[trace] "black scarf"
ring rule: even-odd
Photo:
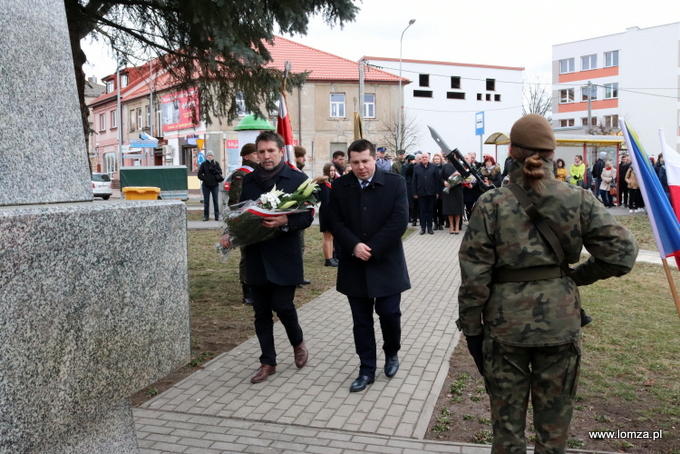
[[[255,180],[259,183],[260,187],[266,190],[270,189],[272,179],[281,172],[286,164],[283,158],[278,165],[274,169],[270,170],[265,170],[260,164],[257,169],[253,176]]]

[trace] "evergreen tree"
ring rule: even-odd
[[[84,127],[87,133],[88,114],[84,99],[85,75],[82,68],[88,59],[81,47],[81,40],[87,36],[106,41],[125,63],[158,58],[159,63],[176,81],[175,90],[198,88],[200,95],[199,111],[202,119],[210,123],[212,115],[232,121],[237,117],[236,95],[241,91],[247,110],[261,116],[260,105],[264,104],[268,110],[275,110],[283,76],[282,71],[264,66],[272,60],[266,45],[271,44],[274,34],[306,34],[310,15],[321,14],[329,26],[353,21],[359,8],[350,0],[65,0],[66,11]],[[286,86],[291,89],[304,83],[306,73],[290,75]]]

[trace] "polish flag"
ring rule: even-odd
[[[281,92],[277,124],[277,132],[284,139],[285,151],[284,159],[288,166],[295,170],[299,171],[296,165],[295,160],[293,140],[293,135],[291,123],[284,92]]]
[[[659,130],[659,134],[663,151],[663,155],[666,171],[672,206],[676,216],[680,220],[680,155],[671,147],[665,142],[663,130]]]

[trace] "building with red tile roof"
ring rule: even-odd
[[[306,172],[313,176],[320,174],[323,165],[331,160],[332,152],[345,149],[354,139],[354,112],[359,110],[359,97],[360,63],[356,62],[277,36],[268,48],[273,59],[269,66],[283,70],[285,62],[291,62],[293,72],[309,72],[304,86],[287,95],[290,116],[295,140],[308,150]],[[122,70],[127,77],[127,85],[121,83],[122,127],[123,144],[129,143],[130,138],[137,138],[140,132],[146,132],[162,138],[157,149],[150,151],[140,164],[145,165],[187,165],[190,172],[189,188],[198,188],[198,181],[192,177],[198,145],[203,141],[204,150],[213,150],[226,169],[239,161],[240,133],[233,128],[239,123],[229,125],[224,119],[216,118],[209,126],[202,121],[178,125],[167,112],[177,109],[178,100],[173,95],[173,84],[166,72],[154,69],[151,79],[148,64]],[[364,137],[380,146],[386,145],[391,123],[397,123],[399,77],[386,71],[365,66],[364,79]],[[111,90],[103,94],[90,105],[94,112],[94,125],[98,135],[94,140],[99,143],[99,164],[102,171],[114,174],[118,168],[112,164],[118,148],[118,130],[110,124],[116,110],[117,92],[114,73],[103,80]],[[149,94],[153,95],[154,114],[152,119],[149,109]],[[133,165],[132,160],[126,160],[123,165]],[[403,86],[409,83],[409,79],[402,79]],[[274,123],[275,115],[269,119]],[[151,130],[152,121],[156,126]]]

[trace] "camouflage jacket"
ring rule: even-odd
[[[559,261],[550,246],[536,228],[512,192],[506,187],[490,190],[481,196],[472,215],[459,252],[462,282],[459,291],[459,319],[456,324],[468,336],[484,333],[502,343],[519,346],[547,346],[564,344],[577,339],[580,331],[580,298],[577,286],[590,284],[598,280],[626,274],[632,269],[637,255],[638,247],[630,232],[618,224],[613,217],[591,192],[555,179],[552,175],[552,161],[546,161],[544,168],[551,178],[544,180],[545,188],[540,195],[523,182],[521,171],[513,171],[510,181],[522,186],[537,209],[557,235],[569,264],[578,262],[584,246],[591,255],[586,261],[575,267],[571,277],[523,282],[493,283],[493,268],[518,269],[531,267],[559,265]]]
[[[239,202],[242,190],[242,183],[244,176],[251,173],[241,169],[245,166],[250,166],[253,170],[257,168],[258,164],[252,161],[247,160],[243,160],[242,165],[229,176],[230,184],[228,205],[230,206]]]

